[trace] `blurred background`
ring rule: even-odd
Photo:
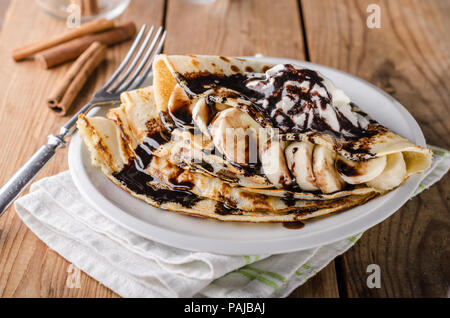
[[[5,13],[7,8],[10,1],[11,0],[0,0],[0,29],[3,23]]]

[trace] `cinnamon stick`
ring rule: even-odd
[[[107,30],[113,28],[115,24],[114,21],[108,20],[102,18],[91,22],[86,23],[82,25],[78,28],[71,30],[62,35],[56,37],[52,39],[39,42],[22,47],[16,49],[12,51],[12,55],[15,61],[20,61],[31,56],[37,53],[56,46],[62,43],[90,34]]]
[[[89,47],[74,63],[59,85],[54,90],[47,101],[50,108],[62,116],[66,115],[78,94],[90,76],[100,63],[106,58],[107,50],[106,46],[98,42],[94,42]]]
[[[119,43],[132,38],[136,33],[136,25],[132,22],[126,22],[128,23],[121,24],[112,29],[106,31],[85,36],[59,45],[55,47],[40,53],[35,56],[35,60],[44,68],[49,68],[77,58],[79,56],[93,43],[97,41],[107,46]]]

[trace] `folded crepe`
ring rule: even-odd
[[[293,222],[344,210],[361,204],[400,185],[411,175],[426,170],[431,164],[431,152],[412,143],[379,124],[351,102],[345,94],[319,73],[289,65],[269,65],[260,62],[220,56],[173,56],[159,55],[154,62],[154,86],[125,93],[121,97],[123,106],[109,111],[106,118],[80,116],[78,126],[81,136],[89,148],[92,164],[102,170],[107,177],[134,196],[160,208],[191,215],[227,221],[266,222]]]

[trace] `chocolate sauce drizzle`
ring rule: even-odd
[[[190,101],[184,101],[176,105],[176,108],[171,110],[170,114],[172,117],[174,121],[177,126],[182,128],[185,126],[194,126],[194,122],[193,120]]]
[[[373,120],[366,114],[351,104],[353,111],[366,119],[369,125],[365,127],[356,126],[345,116],[337,108],[333,107],[340,128],[336,132],[320,115],[320,111],[332,106],[332,98],[325,85],[324,80],[317,72],[307,69],[297,69],[291,64],[287,64],[268,77],[267,74],[239,73],[227,76],[205,72],[197,73],[177,74],[177,79],[190,98],[203,93],[211,89],[226,88],[232,90],[218,96],[210,95],[206,96],[206,100],[209,110],[209,121],[211,122],[217,112],[216,103],[226,103],[227,98],[250,100],[250,106],[246,106],[245,110],[254,118],[256,113],[261,115],[273,127],[278,128],[284,133],[326,133],[346,142],[337,144],[336,150],[345,150],[353,154],[360,153],[368,153],[367,143],[361,142],[362,138],[370,138],[386,129]],[[192,207],[202,199],[190,191],[194,185],[189,182],[179,182],[173,177],[160,187],[154,184],[163,183],[149,174],[146,169],[153,159],[152,152],[170,140],[170,132],[176,127],[199,133],[195,128],[190,103],[182,103],[169,113],[162,113],[160,119],[167,130],[149,134],[144,143],[135,149],[133,159],[119,172],[113,175],[120,183],[137,194],[148,196],[158,203],[176,202],[187,208]],[[223,157],[231,164],[244,171],[244,176],[250,176],[255,174],[263,174],[260,161],[243,165],[234,162]],[[224,202],[218,202],[215,209],[215,213],[223,215],[243,213]],[[286,111],[276,105],[284,98],[290,98],[294,105]],[[296,201],[292,194],[288,194],[283,200],[289,208],[294,206]],[[204,161],[200,166],[208,172],[213,172],[214,168]],[[290,82],[300,83],[307,82],[309,87],[286,84]],[[299,209],[298,213],[310,213],[315,211],[313,207],[311,211]],[[300,123],[293,119],[299,116],[304,116],[304,120]],[[340,169],[349,169],[341,164]],[[214,148],[216,155],[221,153]],[[296,191],[295,185],[291,190]],[[318,89],[325,93],[318,93]],[[300,221],[297,226],[301,225]]]
[[[336,107],[332,106],[332,97],[325,84],[325,80],[318,72],[308,69],[298,69],[287,63],[268,76],[264,74],[246,73],[239,73],[226,76],[222,74],[212,74],[208,72],[200,72],[180,74],[176,74],[177,80],[191,98],[212,89],[225,88],[235,92],[226,92],[230,96],[220,97],[226,100],[226,97],[240,98],[251,102],[251,106],[247,106],[242,109],[255,119],[255,113],[261,115],[272,127],[279,128],[282,133],[307,133],[328,134],[340,140],[336,150],[345,150],[353,154],[361,153],[368,154],[368,146],[359,141],[363,138],[369,139],[379,133],[384,128],[366,114],[351,103],[352,112],[367,120],[368,126],[355,125]],[[327,110],[335,113],[339,128],[336,132],[321,115],[320,112]],[[284,98],[292,100],[293,106],[286,111],[276,105]],[[210,102],[218,98],[212,92],[207,98]],[[307,83],[307,85],[295,85],[291,83]],[[297,120],[301,116],[304,120]]]
[[[215,209],[215,213],[223,216],[228,215],[242,214],[242,212],[237,209],[230,206],[226,203],[217,201]]]
[[[148,136],[143,144],[138,147],[135,151],[135,156],[120,172],[113,174],[114,178],[127,188],[140,195],[147,195],[159,204],[170,202],[176,202],[187,208],[192,208],[196,203],[202,199],[188,191],[188,185],[182,185],[177,189],[171,190],[163,189],[151,184],[151,182],[158,181],[145,170],[145,169],[150,163],[153,157],[152,151],[156,149],[170,140],[165,132],[159,132]]]
[[[297,230],[302,228],[306,225],[303,222],[299,221],[295,222],[287,222],[283,223],[283,227],[285,227],[287,229],[293,230]]]

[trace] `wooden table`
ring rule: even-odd
[[[4,16],[4,12],[5,14],[7,8],[9,4],[9,0],[0,0],[0,29],[3,23]]]
[[[166,53],[187,53],[233,55],[252,55],[259,53],[269,56],[303,59],[337,68],[368,80],[391,94],[403,104],[419,122],[429,143],[449,149],[450,121],[450,2],[446,0],[411,1],[407,0],[278,0],[217,0],[214,4],[198,5],[178,0],[134,0],[121,19],[132,19],[138,24],[146,23],[165,26],[168,32],[168,39],[164,49]],[[411,200],[395,215],[367,232],[358,244],[343,256],[338,258],[312,279],[293,293],[291,297],[447,297],[449,292],[450,264],[450,237],[449,200],[450,179],[448,175],[434,187]],[[48,71],[41,70],[33,62],[13,63],[9,53],[12,48],[62,32],[66,24],[43,14],[31,0],[12,0],[4,21],[0,37],[0,149],[1,185],[14,173],[45,140],[45,136],[56,131],[65,120],[50,112],[45,105],[45,99],[67,69],[67,65]],[[81,289],[66,289],[68,262],[45,246],[20,220],[11,208],[0,220],[0,295],[4,297],[118,297],[114,293],[86,275],[82,274]],[[129,44],[123,44],[110,50],[107,63],[101,66],[89,82],[76,102],[79,107],[108,78],[128,49]],[[50,176],[67,169],[67,150],[62,150],[39,177]],[[369,264],[378,264],[381,269],[381,289],[368,289],[366,282],[367,276],[366,269]],[[369,29],[366,24],[368,4],[377,4],[381,9],[381,28]]]

